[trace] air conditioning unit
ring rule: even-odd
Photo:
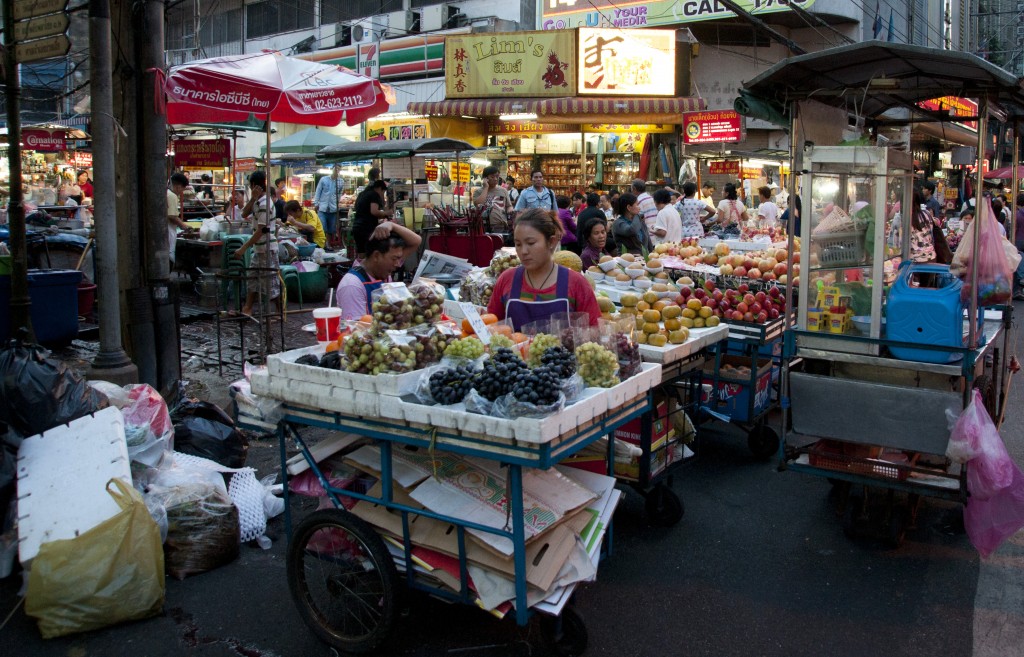
[[[458,7],[451,5],[440,4],[420,8],[421,17],[420,20],[420,30],[424,32],[446,29],[463,26],[469,23],[467,18]]]
[[[519,26],[516,21],[498,18],[493,16],[467,19],[473,33],[509,32],[518,31]],[[454,22],[458,23],[461,18],[465,18],[465,14],[458,14]],[[467,23],[462,23],[462,25],[452,25],[452,27],[461,27]]]
[[[388,15],[378,15],[347,22],[351,29],[351,44],[358,44],[374,42],[378,42],[386,37],[386,33],[388,28]]]
[[[387,36],[392,37],[401,37],[410,34],[414,34],[420,32],[420,13],[416,11],[411,11],[407,10],[403,11],[390,12],[387,16],[388,20]]]

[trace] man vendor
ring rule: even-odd
[[[284,208],[285,212],[285,223],[299,231],[308,241],[314,243],[320,248],[324,248],[326,241],[326,234],[317,214],[308,208],[304,208],[297,200],[286,201]]]
[[[364,315],[371,314],[372,302],[372,295],[393,272],[400,268],[406,257],[416,252],[421,242],[421,237],[411,230],[387,220],[377,226],[364,244],[365,251],[363,261],[352,268],[342,279],[336,291],[337,306],[342,310],[342,320],[356,320]]]

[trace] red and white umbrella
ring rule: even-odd
[[[199,60],[171,69],[163,86],[168,99],[167,116],[169,124],[245,121],[251,114],[261,119],[310,125],[335,126],[343,122],[354,125],[385,112],[394,101],[390,88],[377,81],[341,67],[287,57],[277,52],[264,52]]]

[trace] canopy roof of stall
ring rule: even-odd
[[[642,118],[642,123],[680,123],[684,112],[700,111],[706,108],[705,100],[693,97],[655,98],[603,98],[567,97],[563,98],[510,98],[488,99],[458,99],[439,101],[413,101],[408,104],[407,112],[436,116],[451,116],[494,117],[510,114],[534,114],[542,121],[577,124],[590,123],[622,123],[625,117]]]
[[[986,97],[995,102],[1010,116],[1024,118],[1024,86],[1022,80],[1001,68],[972,54],[883,41],[868,41],[785,59],[744,84],[744,89],[764,99],[785,104],[789,101],[811,99],[833,106],[847,108],[853,113],[878,124],[907,124],[906,116],[889,120],[882,114],[894,108],[908,108],[915,120],[948,121],[965,121],[972,117],[955,117],[917,107],[918,102],[945,96],[968,98]]]
[[[336,162],[362,160],[377,158],[387,159],[408,157],[416,155],[474,151],[478,148],[465,141],[448,138],[427,138],[423,139],[350,142],[327,147],[317,152],[317,159],[322,162]]]
[[[349,139],[321,130],[316,127],[311,127],[270,143],[271,154],[306,154],[313,155],[325,147],[349,142]],[[265,153],[265,146],[261,151]]]

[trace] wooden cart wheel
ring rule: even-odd
[[[564,607],[560,616],[542,616],[542,628],[545,641],[551,653],[560,657],[575,657],[583,654],[588,646],[588,635],[582,615],[572,606]]]
[[[748,446],[755,458],[762,460],[766,460],[777,453],[779,445],[779,436],[774,430],[763,424],[754,427],[748,434]]]
[[[302,618],[319,637],[334,648],[351,653],[365,653],[377,649],[389,636],[398,611],[399,580],[394,563],[382,540],[368,524],[345,511],[337,509],[327,509],[313,512],[298,525],[289,544],[287,558],[287,573],[290,591]]]
[[[678,523],[685,513],[684,504],[677,494],[663,483],[659,483],[650,490],[645,496],[645,511],[649,524],[660,527],[671,527]]]

